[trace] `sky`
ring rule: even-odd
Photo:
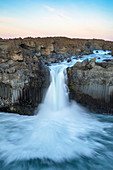
[[[113,41],[113,0],[0,0],[0,38],[7,38],[30,37],[63,36],[73,38],[91,38],[89,39],[95,38],[109,40]]]

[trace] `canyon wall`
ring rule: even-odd
[[[93,112],[102,113],[112,113],[113,115],[113,62],[112,60],[107,63],[97,63],[96,64],[95,59],[93,59],[89,61],[86,59],[81,63],[77,62],[73,67],[67,69],[68,79],[68,84],[70,92],[70,98],[76,100],[76,101],[84,106],[85,106]]]
[[[101,40],[91,39],[93,40],[81,39],[71,39],[63,37],[55,37],[51,38],[27,38],[21,39],[23,38],[13,39],[0,39],[0,111],[8,112],[12,112],[22,114],[30,115],[34,114],[35,110],[38,105],[43,99],[46,89],[48,88],[50,79],[49,74],[49,70],[47,66],[52,63],[63,61],[65,58],[73,56],[77,57],[85,54],[91,54],[95,50],[111,50],[113,56],[113,42]],[[86,85],[84,88],[85,93],[89,93],[87,89],[90,91],[94,90],[92,86],[88,84],[89,79],[86,84],[85,80]],[[73,76],[76,74],[81,77],[80,69],[74,69],[74,72],[69,75]],[[108,70],[109,74],[107,73],[109,78],[107,79],[111,80],[110,75],[111,70]],[[90,77],[92,77],[92,70],[86,74],[90,74]],[[109,83],[110,89],[111,89],[109,93],[111,94],[112,88]],[[93,79],[92,83],[95,87],[96,89],[96,85],[97,84],[93,84]],[[100,71],[104,74],[104,69]],[[107,85],[103,88],[107,90]],[[101,91],[101,82],[99,88]],[[95,71],[95,74],[98,74],[98,72]],[[102,94],[105,92],[101,92]]]

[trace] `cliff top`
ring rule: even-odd
[[[61,40],[59,39],[64,40],[75,40],[82,41],[80,40],[85,41],[102,41],[109,42],[113,42],[113,41],[101,39],[91,38],[93,39],[81,38],[74,38],[64,37],[56,36],[54,37],[29,37],[21,38],[23,37],[15,38],[1,38],[0,36],[0,41],[15,40],[46,40],[44,39],[49,40],[58,40],[56,39]]]

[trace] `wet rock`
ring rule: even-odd
[[[91,58],[90,63],[92,62],[96,62],[96,57],[92,59]]]
[[[113,60],[109,59],[104,59],[103,61],[107,62],[111,62]]]
[[[67,61],[68,63],[72,61],[71,60],[70,57]]]
[[[84,66],[88,64],[90,62],[88,61],[90,60],[86,59],[82,61],[82,63]]]
[[[107,68],[113,66],[113,61],[112,60],[110,61],[99,63],[97,63],[95,64],[104,68]]]
[[[81,56],[80,54],[78,58],[82,58],[82,54]]]
[[[92,59],[90,61],[87,59],[83,60],[85,61],[80,62],[76,62],[75,66],[76,68],[85,70],[86,69],[92,69],[95,65],[96,58]]]

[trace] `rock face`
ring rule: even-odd
[[[10,59],[6,62],[0,64],[0,111],[11,112],[28,115],[30,115],[34,114],[35,109],[42,100],[45,91],[49,85],[49,70],[45,65],[40,58],[38,59],[34,57],[32,59],[28,59],[30,60],[30,64],[28,64],[24,61],[20,60],[17,56],[17,60],[16,61],[14,57],[14,60]]]
[[[32,115],[35,109],[42,100],[44,93],[47,88],[49,84],[49,70],[46,65],[64,60],[64,59],[73,55],[76,56],[85,54],[89,54],[93,52],[93,50],[100,50],[98,49],[107,50],[111,50],[113,53],[113,42],[109,42],[102,40],[95,40],[71,39],[63,37],[55,37],[51,38],[30,38],[20,39],[22,38],[14,39],[4,39],[6,40],[0,38],[0,111],[12,112],[22,114]],[[87,67],[90,69],[96,64],[92,61]],[[84,68],[87,61],[86,60],[84,64],[83,62]],[[78,62],[78,72],[80,71]],[[96,66],[99,68],[102,66]],[[109,73],[110,75],[110,70]]]
[[[85,106],[86,106],[92,111],[99,113],[113,113],[113,62],[106,63],[106,67],[104,64],[105,63],[95,63],[95,59],[91,60],[89,62],[85,60],[81,63],[77,63],[72,67],[67,69],[68,77],[68,84],[70,92],[70,98],[75,100]]]

